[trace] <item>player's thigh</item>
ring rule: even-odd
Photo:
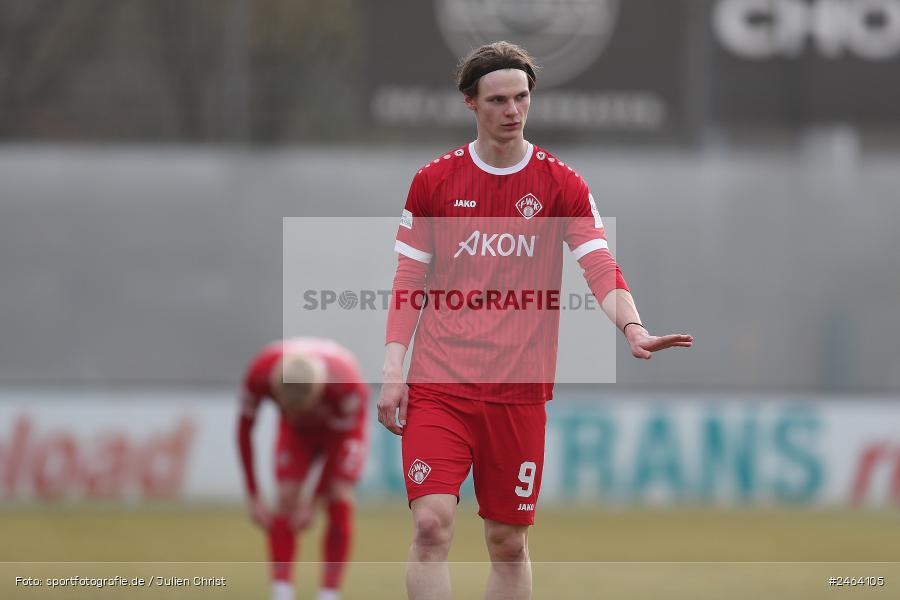
[[[316,487],[316,496],[322,496],[331,495],[332,488],[339,490],[349,486],[351,493],[353,487],[362,475],[368,453],[368,440],[363,430],[344,434],[332,434],[325,445],[325,459],[320,479]]]
[[[281,424],[275,446],[275,472],[276,480],[279,484],[283,481],[288,482],[303,481],[309,472],[318,451],[310,438],[287,425]],[[285,487],[290,487],[289,482]]]
[[[485,410],[475,447],[473,473],[476,496],[479,504],[479,515],[486,519],[517,526],[533,524],[540,489],[543,466],[546,429],[546,413],[544,404],[506,404],[484,403]]]
[[[419,497],[437,494],[453,495],[458,502],[460,488],[472,465],[472,445],[465,410],[438,399],[425,396],[420,397],[411,393],[407,414],[407,421],[402,438],[402,456],[408,499],[411,503]]]
[[[289,516],[294,510],[298,504],[302,488],[302,479],[283,478],[276,481],[276,494],[275,513],[282,516]]]

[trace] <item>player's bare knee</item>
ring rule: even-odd
[[[452,537],[452,519],[443,518],[437,513],[430,511],[420,511],[416,513],[414,521],[414,541],[418,547],[436,549],[449,548]]]
[[[524,562],[528,556],[526,531],[518,528],[500,528],[496,527],[487,529],[485,537],[490,557],[493,562],[510,563]]]
[[[296,508],[299,498],[300,484],[289,483],[279,486],[277,497],[274,508],[274,511],[277,516],[286,517],[290,516]]]
[[[292,510],[294,505],[285,499],[279,497],[278,501],[275,503],[274,510],[274,515],[280,517],[288,517],[292,514]]]
[[[329,504],[341,502],[352,504],[354,501],[354,488],[352,483],[344,482],[336,483],[329,488],[326,496]]]

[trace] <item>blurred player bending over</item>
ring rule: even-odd
[[[271,343],[253,359],[244,378],[238,432],[238,442],[247,491],[250,516],[267,534],[273,577],[272,600],[288,600],[294,598],[292,570],[296,549],[296,533],[309,526],[318,505],[328,513],[323,542],[323,571],[318,600],[337,600],[352,537],[353,489],[362,471],[366,455],[366,409],[369,393],[353,355],[335,342],[311,338],[299,338]],[[255,476],[251,434],[260,403],[267,398],[273,399],[281,413],[275,456],[278,501],[271,512],[259,495]],[[311,506],[301,501],[301,488],[313,462],[323,458],[324,464]]]
[[[476,119],[477,139],[426,164],[414,176],[394,247],[399,254],[387,327],[384,383],[378,404],[379,422],[402,437],[403,467],[414,527],[407,572],[407,594],[414,599],[450,599],[450,580],[447,562],[460,486],[471,466],[480,515],[484,520],[485,540],[492,563],[485,598],[529,599],[532,585],[527,539],[539,493],[544,455],[545,404],[552,396],[559,326],[558,312],[539,318],[523,318],[523,311],[448,308],[451,290],[496,290],[500,283],[534,297],[534,291],[559,288],[564,242],[569,246],[601,307],[627,339],[634,358],[649,359],[652,353],[672,346],[691,347],[691,335],[651,336],[643,326],[628,287],[607,247],[603,224],[586,182],[566,164],[525,140],[523,132],[536,79],[536,65],[523,49],[503,41],[475,49],[458,67],[457,86]],[[420,312],[423,304],[401,300],[448,290],[443,311],[433,301]],[[416,340],[405,385],[402,364],[414,331]]]

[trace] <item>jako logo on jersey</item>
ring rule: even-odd
[[[520,234],[516,237],[509,233],[497,234],[482,233],[476,229],[466,240],[459,243],[459,249],[453,257],[457,258],[464,252],[471,256],[479,255],[484,256],[523,256],[533,257],[536,238],[538,236]]]
[[[410,468],[407,475],[411,481],[418,485],[419,484],[423,483],[431,471],[433,469],[423,461],[419,459],[415,459]]]
[[[541,211],[542,205],[538,199],[534,195],[529,193],[518,201],[515,206],[522,216],[529,220]]]
[[[520,511],[534,511],[535,509],[535,504],[531,503],[520,503],[518,506],[517,510]]]
[[[454,207],[471,208],[475,208],[477,203],[475,200],[470,200],[456,199],[453,205]]]

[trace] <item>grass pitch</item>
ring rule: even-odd
[[[887,598],[900,596],[900,511],[682,509],[601,511],[583,508],[542,508],[530,536],[536,599],[653,598],[824,598],[835,594]],[[0,598],[267,598],[268,586],[264,539],[239,508],[162,506],[134,509],[115,507],[17,507],[0,509]],[[396,599],[405,597],[403,575],[411,528],[409,513],[401,501],[394,505],[368,505],[358,509],[353,557],[344,587],[346,599]],[[481,522],[472,505],[463,503],[458,513],[451,565],[455,598],[480,598],[488,569]],[[301,563],[296,568],[298,598],[313,598],[318,579],[321,518],[299,543]],[[144,579],[144,586],[91,587],[67,585],[50,589],[48,579],[74,577]],[[829,577],[885,577],[884,585],[829,585]],[[225,585],[195,585],[193,577],[225,579]],[[16,577],[34,577],[43,582],[41,586],[16,585]],[[191,585],[175,585],[183,578]]]

